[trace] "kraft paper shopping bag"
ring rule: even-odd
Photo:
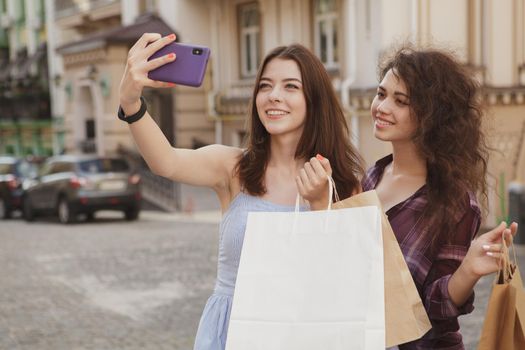
[[[515,350],[521,350],[525,349],[525,293],[519,269],[514,256],[514,261],[510,260],[509,251],[502,239],[504,256],[502,260],[501,269],[498,271],[489,300],[486,314],[480,339],[478,346],[478,350],[492,350],[496,349]]]
[[[386,334],[386,345],[390,347],[412,341],[420,338],[432,327],[417,290],[394,233],[385,214],[381,210],[382,220],[382,232],[384,251],[385,299]],[[333,208],[350,208],[366,206],[374,206],[381,208],[380,200],[375,190],[358,194],[333,204]]]

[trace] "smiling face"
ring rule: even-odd
[[[300,70],[297,64],[294,60],[274,58],[265,67],[258,86],[258,90],[256,98],[256,106],[258,115],[267,132],[271,135],[295,134],[299,139],[303,130],[306,117],[306,103],[303,88],[302,78]]]
[[[417,124],[410,107],[410,99],[407,88],[403,80],[396,76],[391,69],[385,75],[378,88],[377,93],[371,105],[371,113],[374,123],[374,136],[383,141],[398,142],[411,141],[416,130]]]

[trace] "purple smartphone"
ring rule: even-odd
[[[153,80],[168,82],[195,87],[199,87],[202,83],[206,69],[210,51],[207,47],[183,44],[173,42],[160,49],[151,56],[148,61],[171,53],[175,53],[176,57],[175,61],[166,64],[149,72],[148,77]]]

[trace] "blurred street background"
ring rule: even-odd
[[[478,79],[487,110],[484,125],[492,150],[489,163],[489,203],[483,227],[492,227],[502,220],[515,220],[525,229],[525,0],[0,0],[0,349],[190,349],[204,303],[212,289],[216,271],[219,214],[217,201],[211,191],[171,182],[150,172],[135,146],[127,126],[115,116],[119,103],[118,89],[129,49],[143,33],[176,34],[179,42],[207,46],[212,50],[204,81],[200,88],[144,89],[148,109],[169,141],[176,147],[195,148],[214,143],[241,146],[245,135],[246,113],[257,68],[265,54],[278,45],[300,43],[310,48],[324,63],[344,109],[353,142],[368,166],[391,151],[389,145],[373,138],[369,107],[377,88],[377,62],[395,46],[405,42],[451,50]],[[460,319],[467,349],[476,349],[492,280],[490,276],[477,285],[476,311]],[[516,250],[521,270],[525,270],[525,232],[518,232]]]

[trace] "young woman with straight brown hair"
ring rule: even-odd
[[[246,149],[216,145],[207,146],[196,150],[172,148],[157,125],[146,111],[143,117],[130,125],[131,132],[144,158],[154,173],[182,183],[209,187],[215,190],[221,205],[223,217],[220,227],[220,237],[217,280],[213,293],[206,305],[199,325],[194,348],[200,350],[223,350],[225,345],[234,289],[248,212],[253,211],[293,211],[297,191],[295,178],[307,175],[299,173],[307,162],[309,172],[324,171],[321,163],[313,157],[318,153],[332,155],[335,162],[333,177],[341,195],[348,196],[359,190],[362,173],[360,158],[347,139],[348,130],[345,119],[328,75],[320,61],[307,49],[299,44],[276,48],[266,56],[258,72],[249,111],[248,145]],[[176,58],[168,55],[151,61],[147,60],[153,53],[174,40],[174,36],[162,37],[158,34],[144,34],[129,52],[127,65],[120,87],[120,102],[123,113],[130,117],[144,109],[140,99],[143,87],[171,87],[168,83],[153,81],[147,78],[148,71],[172,61]]]

